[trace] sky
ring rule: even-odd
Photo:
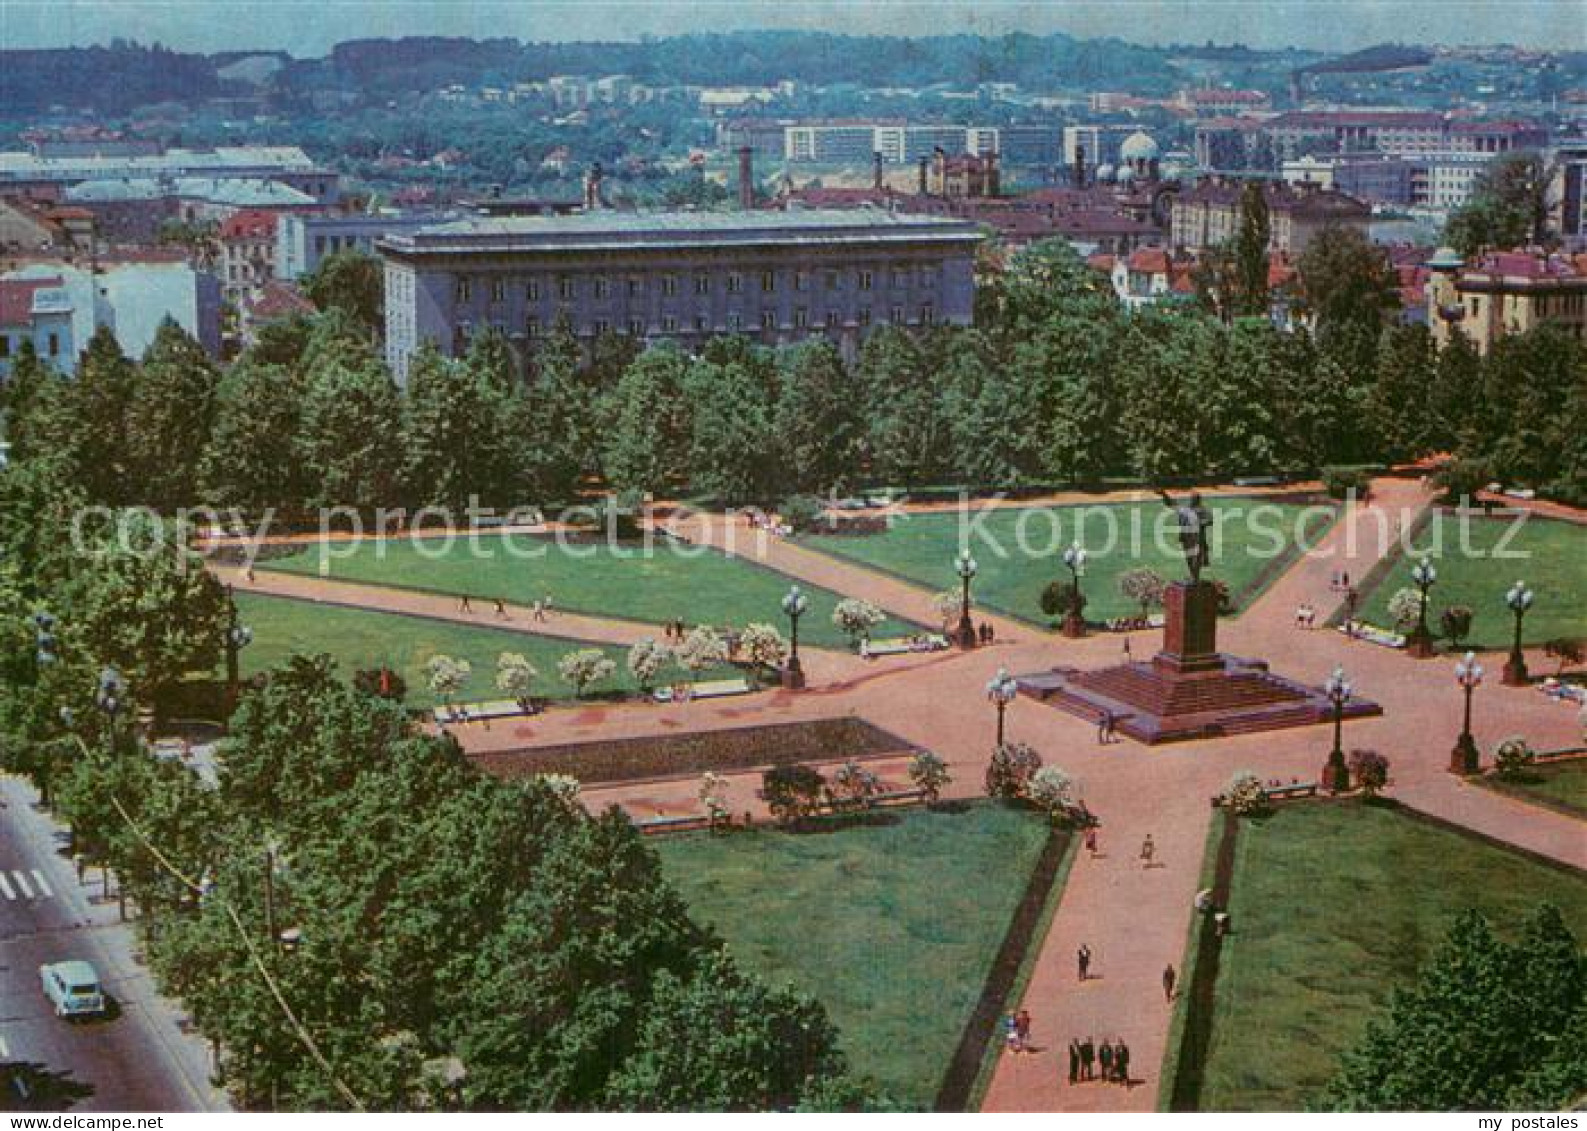
[[[1016,30],[1040,34],[1059,31],[1086,38],[1112,36],[1147,44],[1214,41],[1270,48],[1288,46],[1343,52],[1383,41],[1414,45],[1503,43],[1559,49],[1587,50],[1587,0],[925,0],[440,0],[0,0],[0,48],[28,48],[84,45],[121,37],[191,51],[285,49],[300,57],[323,55],[335,42],[356,38],[411,35],[504,36],[527,40],[612,40],[708,31],[783,28],[816,29],[863,34],[913,35],[964,32],[996,35]]]

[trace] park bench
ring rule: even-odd
[[[1259,475],[1255,476],[1236,477],[1233,481],[1234,486],[1242,488],[1277,486],[1283,481],[1277,476],[1271,475]]]
[[[864,648],[865,658],[873,658],[921,652],[932,652],[946,650],[949,646],[945,637],[939,634],[929,634],[915,639],[905,638],[887,638],[867,643]]]
[[[746,679],[741,678],[706,681],[685,685],[685,694],[688,699],[706,699],[727,697],[750,694],[754,690]],[[671,702],[675,698],[673,687],[657,688],[652,697],[657,702]]]
[[[869,800],[873,807],[885,807],[917,804],[925,801],[928,795],[926,790],[918,788],[913,788],[886,792],[875,795]]]
[[[1337,631],[1351,637],[1384,647],[1403,649],[1406,645],[1406,639],[1404,635],[1359,620],[1352,622],[1346,622],[1337,626]]]
[[[641,833],[679,832],[711,828],[711,820],[709,816],[702,814],[673,816],[658,816],[640,820],[636,824]]]
[[[1128,632],[1146,629],[1161,628],[1165,623],[1165,616],[1159,612],[1145,616],[1133,616],[1113,618],[1104,623],[1107,630],[1114,632]]]
[[[434,716],[437,722],[444,725],[468,722],[489,721],[523,716],[532,712],[515,700],[494,700],[490,701],[439,706],[434,709]]]
[[[1263,796],[1270,801],[1283,801],[1317,796],[1319,787],[1317,782],[1295,783],[1283,786],[1263,786]],[[1220,793],[1209,797],[1210,807],[1217,808],[1223,806],[1228,801],[1224,794]]]

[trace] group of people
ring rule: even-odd
[[[535,600],[531,607],[532,619],[542,623],[547,619],[552,602],[549,594],[542,598]],[[491,599],[494,615],[500,620],[511,620],[503,598],[496,597]],[[459,596],[458,613],[472,615],[474,611],[470,595],[465,594]]]
[[[673,618],[664,623],[664,635],[669,641],[680,642],[684,640],[687,634],[687,629],[683,618]]]
[[[1297,607],[1295,615],[1295,624],[1298,629],[1310,630],[1315,627],[1316,615],[1316,608],[1309,602],[1304,602]]]
[[[1130,1086],[1129,1066],[1130,1056],[1129,1046],[1120,1038],[1105,1038],[1099,1047],[1088,1037],[1071,1039],[1068,1051],[1068,1082],[1072,1084],[1098,1079]]]
[[[995,630],[990,622],[982,622],[976,629],[978,643],[982,645],[989,645],[995,642]]]
[[[1118,737],[1116,732],[1117,718],[1113,711],[1104,708],[1099,713],[1097,723],[1097,738],[1098,744],[1110,744],[1118,741]]]
[[[1010,1052],[1021,1053],[1037,1051],[1030,1044],[1032,1019],[1028,1011],[1022,1009],[1017,1012],[1008,1014],[1005,1018],[1004,1025],[1006,1046]]]

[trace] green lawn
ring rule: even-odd
[[[792,582],[787,576],[711,549],[675,548],[661,539],[649,550],[602,544],[564,545],[546,537],[488,535],[478,538],[478,552],[462,537],[447,547],[439,543],[398,539],[332,547],[333,554],[348,553],[346,557],[330,556],[325,577],[505,600],[527,606],[550,594],[555,608],[657,624],[681,616],[687,623],[739,627],[758,620],[788,630],[779,604]],[[830,621],[839,595],[804,585],[810,604],[800,626],[801,640],[817,646],[847,646],[847,639]],[[258,563],[260,568],[312,575],[322,573],[318,547]],[[899,635],[911,630],[897,621],[887,621],[874,632],[877,637]]]
[[[1587,759],[1546,765],[1535,765],[1515,780],[1501,781],[1485,776],[1479,780],[1483,783],[1524,799],[1532,797],[1575,812],[1587,818]]]
[[[1487,914],[1502,935],[1543,900],[1559,905],[1578,937],[1587,941],[1587,879],[1382,807],[1351,804],[1297,804],[1240,828],[1231,898],[1233,932],[1225,944],[1217,987],[1211,1040],[1200,1105],[1203,1111],[1295,1111],[1331,1076],[1340,1053],[1355,1042],[1368,1018],[1387,1002],[1391,988],[1412,983],[1458,912],[1472,906]]]
[[[800,540],[809,547],[881,569],[939,591],[959,585],[953,564],[966,530],[969,547],[979,566],[971,598],[997,611],[1038,624],[1049,623],[1039,608],[1039,596],[1047,583],[1070,576],[1061,559],[1062,550],[1078,539],[1090,555],[1081,584],[1088,599],[1086,617],[1093,622],[1138,613],[1139,607],[1119,593],[1117,578],[1126,570],[1144,565],[1172,580],[1188,576],[1169,510],[1158,501],[1136,503],[907,514],[885,532],[869,535],[810,535]],[[1292,552],[1300,522],[1314,542],[1331,521],[1332,511],[1253,498],[1209,499],[1213,517],[1213,561],[1206,576],[1226,582],[1239,605],[1251,599],[1247,589],[1268,582],[1282,570],[1264,572],[1264,567]]]
[[[1438,632],[1438,612],[1449,605],[1465,605],[1473,609],[1472,647],[1505,648],[1512,641],[1513,617],[1503,600],[1516,579],[1524,579],[1537,596],[1523,623],[1524,640],[1534,645],[1561,636],[1587,636],[1587,528],[1559,520],[1530,518],[1511,535],[1512,519],[1471,516],[1464,541],[1460,518],[1442,512],[1435,514],[1415,544],[1418,552],[1425,550],[1438,569],[1438,578],[1429,595],[1429,624]],[[1415,558],[1403,557],[1365,599],[1366,617],[1376,624],[1388,624],[1387,601],[1400,587],[1414,588],[1410,575]]]
[[[241,618],[254,632],[254,641],[240,654],[244,676],[278,666],[296,653],[328,653],[337,660],[342,676],[349,677],[358,669],[387,665],[400,673],[408,683],[408,701],[415,706],[430,707],[436,702],[427,689],[426,662],[438,653],[468,660],[474,672],[460,699],[467,701],[501,698],[494,685],[497,657],[506,650],[524,655],[540,673],[536,696],[553,699],[571,699],[571,689],[557,676],[557,661],[569,651],[597,645],[408,616],[318,604],[293,599],[238,593],[236,597]],[[618,664],[614,678],[592,691],[637,690],[625,667],[623,649],[608,647],[601,649]],[[657,682],[683,678],[682,671],[664,671]],[[700,678],[723,675],[716,671]]]
[[[790,984],[821,999],[840,1028],[852,1066],[901,1102],[929,1109],[1048,832],[1041,820],[1031,813],[981,803],[959,813],[916,811],[898,814],[896,823],[847,827],[837,832],[793,834],[769,830],[718,837],[697,834],[656,840],[666,871],[699,919],[714,926],[745,965],[777,984]]]

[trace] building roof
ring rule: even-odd
[[[262,178],[162,178],[134,177],[83,181],[65,188],[64,199],[79,204],[148,201],[170,198],[196,199],[215,204],[237,207],[305,207],[317,205],[315,198],[281,182]]]
[[[256,323],[269,322],[299,314],[312,315],[316,310],[315,305],[295,287],[287,283],[273,280],[265,284],[258,293],[246,299],[245,303],[250,319]]]
[[[0,326],[23,326],[29,324],[34,312],[35,292],[61,287],[63,280],[59,277],[12,279],[0,280]]]
[[[256,209],[243,209],[227,218],[219,227],[218,236],[222,241],[267,239],[274,236],[277,225],[278,213]]]
[[[1355,110],[1313,111],[1308,110],[1293,110],[1280,114],[1265,124],[1271,129],[1303,129],[1307,128],[1328,129],[1340,127],[1416,128],[1433,129],[1442,128],[1445,120],[1442,114],[1435,112]]]
[[[1193,104],[1203,103],[1207,104],[1238,103],[1249,105],[1266,104],[1270,97],[1262,91],[1235,89],[1193,89],[1182,92],[1182,98],[1187,102]]]
[[[236,172],[254,169],[275,169],[308,172],[318,168],[299,146],[238,146],[207,150],[171,149],[162,154],[138,154],[122,156],[78,155],[44,157],[22,151],[0,152],[0,180],[85,180],[109,178],[174,176]]]
[[[635,212],[593,211],[560,216],[471,217],[381,238],[378,247],[391,254],[458,253],[499,251],[616,250],[692,246],[749,246],[792,243],[816,245],[915,241],[919,240],[977,242],[982,236],[974,224],[954,219],[865,208],[846,210],[807,210],[731,212]]]

